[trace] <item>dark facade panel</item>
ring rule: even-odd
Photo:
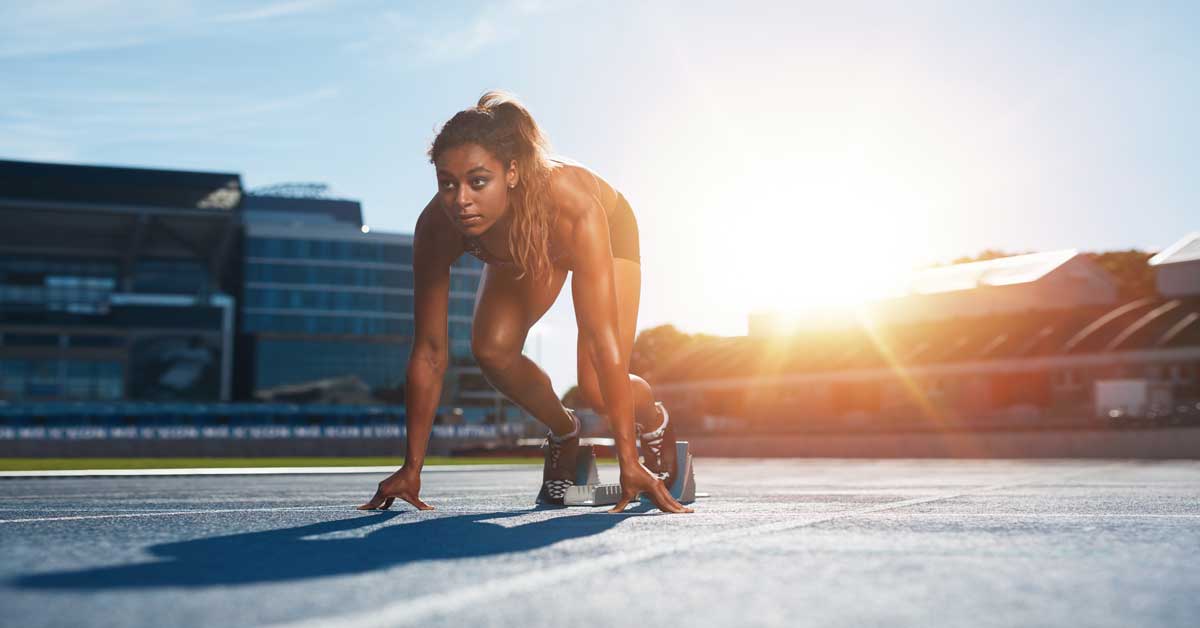
[[[316,199],[252,195],[244,196],[241,207],[242,213],[272,213],[309,215],[315,217],[328,217],[335,221],[350,224],[356,227],[361,227],[363,223],[361,205],[358,201],[335,199]]]
[[[39,202],[63,202],[180,208],[233,210],[241,202],[242,188],[239,174],[215,173],[60,164],[0,160],[0,197]]]
[[[109,328],[122,330],[153,329],[181,329],[218,332],[222,327],[222,311],[220,307],[208,306],[166,307],[153,305],[112,305],[103,313],[82,313],[46,310],[42,307],[18,308],[6,306],[0,309],[0,323],[12,325],[31,325],[67,328],[77,327],[90,329]]]

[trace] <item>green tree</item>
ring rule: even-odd
[[[630,361],[630,373],[645,377],[657,366],[663,364],[670,356],[686,346],[692,341],[692,337],[669,324],[644,330],[639,333],[635,341]]]
[[[1154,254],[1139,250],[1131,249],[1123,251],[1111,251],[1096,253],[1084,253],[1084,255],[1106,270],[1116,281],[1120,298],[1123,302],[1145,297],[1154,297],[1158,295],[1154,268],[1148,265],[1148,260]]]

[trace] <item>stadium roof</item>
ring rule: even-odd
[[[348,223],[357,228],[363,227],[361,205],[358,201],[340,199],[306,198],[266,195],[250,194],[245,196],[241,208],[244,218],[251,221],[278,222],[297,222],[307,224],[327,224],[331,222]]]
[[[1200,260],[1200,230],[1189,234],[1154,256],[1148,261],[1148,265],[1155,266]]]
[[[127,271],[141,258],[197,259],[207,264],[212,281],[219,282],[227,277],[224,273],[237,232],[237,216],[234,211],[242,201],[242,185],[238,174],[196,172],[39,163],[0,160],[0,225],[0,251],[5,254],[119,259]]]
[[[239,175],[235,174],[43,163],[0,160],[0,197],[7,201],[26,201],[29,206],[36,207],[44,203],[74,203],[92,205],[110,205],[188,209],[231,210],[239,206],[242,198],[242,188]]]
[[[929,294],[973,289],[983,286],[997,286],[1027,283],[1040,279],[1076,256],[1078,252],[1073,249],[1029,254],[927,269],[916,272],[909,281],[908,290],[910,294]]]
[[[804,373],[828,373],[836,371],[1042,357],[1111,354],[1115,352],[1200,348],[1200,297],[1172,299],[1145,298],[1115,306],[1098,305],[1052,310],[1000,314],[869,328],[860,324],[843,330],[824,330],[787,336],[743,337],[693,341],[647,375],[656,383],[764,377]]]

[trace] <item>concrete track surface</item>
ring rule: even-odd
[[[638,507],[618,516],[591,509],[533,509],[541,470],[528,466],[427,472],[422,496],[439,510],[422,514],[398,503],[391,512],[362,513],[352,507],[368,498],[380,474],[0,479],[0,616],[3,626],[527,626],[550,625],[631,626],[1195,626],[1200,619],[1200,462],[937,460],[700,460],[696,461],[699,490],[712,494],[695,503],[696,514],[665,516]],[[615,478],[615,468],[603,467],[602,477]]]

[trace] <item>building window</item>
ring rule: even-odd
[[[1082,386],[1080,373],[1075,369],[1063,369],[1052,373],[1052,383],[1055,388],[1060,389],[1076,389]]]
[[[449,336],[453,339],[471,339],[471,324],[467,322],[449,321]]]
[[[389,263],[407,265],[412,266],[412,245],[385,245],[384,252],[384,261]]]
[[[15,400],[19,400],[24,398],[27,379],[30,371],[30,365],[28,360],[0,360],[0,398]]]
[[[94,396],[95,380],[94,368],[91,362],[72,360],[66,363],[66,380],[64,388],[64,397],[70,399],[90,399]]]
[[[58,335],[50,334],[32,334],[6,333],[3,337],[4,345],[18,347],[51,347],[58,346],[60,342]]]
[[[1195,377],[1195,367],[1191,364],[1172,364],[1169,368],[1169,373],[1170,379],[1173,383],[1182,384],[1189,384],[1193,382]]]
[[[468,254],[463,253],[453,264],[455,268],[478,269],[482,269],[484,265],[482,261]]]
[[[456,297],[450,299],[449,312],[450,315],[465,316],[473,316],[474,299],[460,298]]]
[[[139,293],[190,294],[204,289],[209,284],[209,276],[207,270],[200,261],[192,260],[145,259],[137,261],[133,273],[133,281],[134,291]]]

